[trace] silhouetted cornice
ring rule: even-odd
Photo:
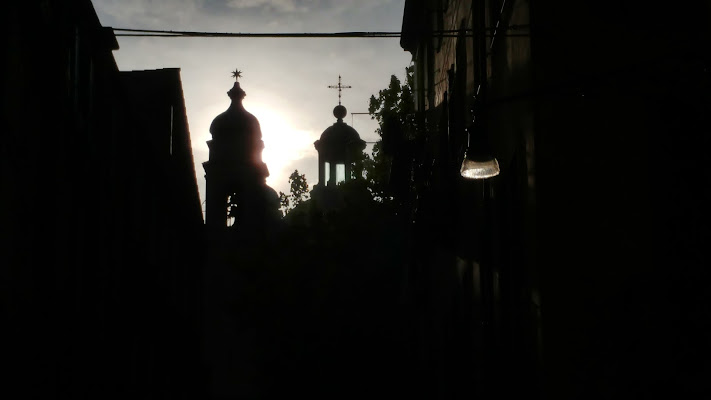
[[[407,0],[405,4],[402,24],[400,44],[403,49],[414,54],[417,48],[418,43],[422,37],[426,35],[426,4],[425,0]]]

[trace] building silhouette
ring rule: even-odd
[[[204,165],[207,183],[207,209],[206,224],[210,230],[226,228],[228,221],[228,209],[234,206],[235,210],[230,217],[235,218],[234,226],[250,223],[246,220],[260,205],[260,201],[253,197],[261,197],[262,192],[266,191],[276,196],[266,185],[266,179],[269,175],[268,168],[262,160],[262,151],[264,147],[261,130],[258,120],[244,108],[242,101],[246,94],[237,80],[228,94],[231,100],[230,108],[213,119],[210,129],[213,139],[207,142],[210,150],[210,158]]]
[[[255,297],[251,295],[266,267],[277,258],[272,256],[279,249],[271,247],[280,223],[279,198],[275,191],[265,183],[269,174],[267,166],[262,160],[263,141],[259,120],[245,109],[242,103],[246,93],[236,81],[227,93],[231,101],[227,110],[214,118],[210,128],[212,140],[208,141],[210,159],[203,164],[206,181],[207,260],[204,275],[204,357],[208,370],[208,394],[214,398],[256,398],[263,392],[259,382],[262,378],[257,335],[258,325],[250,315],[267,312],[258,306]],[[238,80],[242,73],[235,70],[234,76]]]
[[[430,398],[488,397],[565,398],[638,398],[661,394],[686,397],[709,392],[703,376],[708,375],[709,342],[698,327],[709,324],[708,274],[701,238],[708,236],[709,165],[704,161],[709,142],[709,3],[686,7],[658,6],[640,2],[570,2],[409,0],[405,3],[401,47],[413,54],[418,138],[408,143],[415,151],[401,155],[413,171],[411,209],[419,227],[419,255],[413,269],[413,283],[423,304],[419,333],[422,338],[418,387]],[[471,139],[486,139],[501,168],[501,175],[485,180],[467,181],[458,173]]]
[[[4,6],[3,21],[6,67],[3,79],[2,188],[0,263],[3,326],[2,361],[4,374],[2,393],[9,398],[108,398],[151,397],[190,398],[202,395],[204,379],[200,361],[201,279],[204,253],[202,213],[197,188],[179,69],[119,72],[111,52],[119,47],[111,29],[101,26],[90,1],[78,0],[61,2],[49,1],[10,2]]]
[[[341,97],[342,89],[349,89],[351,85],[342,85],[340,74],[338,85],[329,85],[329,88],[338,89],[338,104],[333,110],[333,114],[337,121],[323,132],[319,139],[313,143],[318,153],[318,162],[319,180],[316,186],[323,187],[329,186],[334,188],[338,183],[353,180],[353,163],[359,159],[365,146],[365,142],[360,137],[357,131],[342,121],[347,114],[347,110],[341,103]]]
[[[354,170],[355,165],[362,157],[366,144],[354,128],[342,121],[347,114],[347,110],[341,103],[341,89],[352,87],[342,85],[340,75],[338,85],[332,85],[328,88],[336,88],[339,92],[339,104],[333,108],[333,112],[336,122],[324,130],[319,139],[314,142],[314,146],[318,154],[318,180],[311,193],[314,211],[318,208],[318,213],[326,212],[327,213],[345,206],[344,192],[336,189],[337,185],[350,182],[354,179],[362,178],[362,176],[356,176],[359,172]]]
[[[338,121],[326,129],[314,144],[318,153],[319,173],[319,180],[318,185],[325,186],[334,186],[339,182],[348,181],[352,179],[352,164],[362,152],[365,147],[365,142],[360,137],[358,133],[355,129],[343,122],[343,118],[347,115],[347,109],[340,104],[334,108],[333,113]]]

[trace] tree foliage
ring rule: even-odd
[[[388,186],[390,179],[393,155],[397,152],[401,141],[414,138],[415,126],[414,117],[415,107],[413,91],[414,68],[410,66],[405,68],[405,80],[404,84],[396,75],[391,75],[388,87],[379,91],[378,96],[372,95],[369,101],[369,111],[371,118],[377,121],[379,125],[376,131],[380,138],[374,145],[371,154],[363,153],[361,159],[357,160],[354,169],[357,177],[362,176],[367,182],[368,188],[375,199],[381,201],[388,201],[391,197]]]
[[[309,199],[308,183],[305,174],[299,174],[298,168],[289,176],[290,192],[288,195],[280,191],[279,194],[280,208],[285,215],[290,211],[300,204]]]
[[[414,77],[414,70],[413,66],[405,67],[405,83],[402,83],[395,75],[391,75],[390,82],[387,88],[379,91],[378,97],[372,94],[369,103],[369,111],[371,118],[377,120],[380,126],[376,131],[382,138],[383,132],[383,127],[389,118],[395,118],[404,125],[411,125],[413,116],[415,111],[414,98],[412,90]]]

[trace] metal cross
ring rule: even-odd
[[[348,85],[342,85],[341,82],[341,77],[339,74],[339,78],[338,85],[329,85],[328,88],[331,88],[338,89],[339,95],[338,93],[339,99],[339,105],[341,105],[341,93],[342,89],[352,88],[352,86]]]

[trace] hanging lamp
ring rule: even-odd
[[[467,179],[487,179],[499,175],[500,169],[498,161],[492,154],[486,136],[487,134],[485,126],[484,119],[481,115],[474,118],[474,123],[466,128],[468,135],[468,146],[465,152],[465,156],[461,165],[460,172],[461,176]]]

